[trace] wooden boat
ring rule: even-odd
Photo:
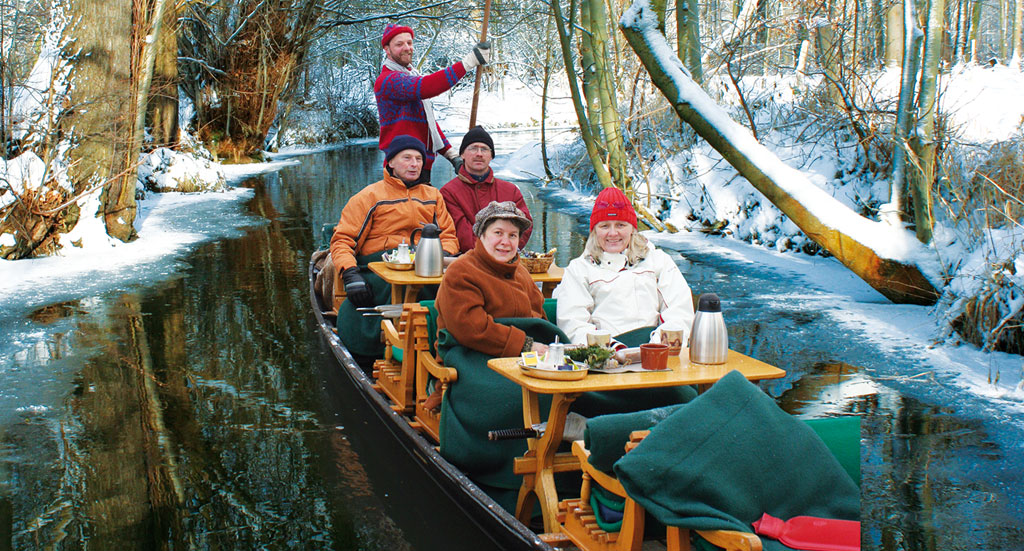
[[[392,434],[416,461],[421,464],[434,482],[476,524],[493,539],[496,549],[512,549],[553,550],[551,546],[493,500],[458,469],[442,457],[433,444],[411,425],[411,419],[393,409],[392,405],[384,394],[374,388],[374,381],[354,359],[335,333],[334,317],[329,314],[331,306],[326,304],[315,288],[317,270],[312,260],[309,267],[310,299],[318,329],[341,369],[348,377],[370,407],[390,430]]]

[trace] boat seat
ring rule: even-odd
[[[320,243],[318,247],[318,251],[314,253],[313,257],[319,271],[316,280],[315,287],[319,293],[323,304],[332,308],[329,312],[323,312],[336,317],[340,304],[347,298],[339,270],[335,270],[329,248],[334,229],[334,224],[323,224],[320,233]]]
[[[572,443],[572,453],[579,461],[583,472],[580,498],[560,501],[557,517],[563,533],[582,551],[637,551],[642,548],[644,532],[645,511],[639,504],[629,497],[620,482],[613,476],[592,466],[589,461],[590,454],[581,439]],[[617,532],[607,532],[599,526],[593,509],[590,504],[591,486],[596,481],[603,489],[625,499],[621,529]],[[735,531],[713,530],[709,531],[697,531],[705,540],[727,551],[760,551],[762,547],[760,539],[754,534]],[[668,551],[689,551],[690,547],[689,530],[669,525],[666,529],[666,546]],[[625,447],[627,452],[635,448],[650,431],[634,431]]]
[[[346,294],[344,284],[341,278],[340,270],[335,269],[329,254],[325,263],[325,269],[329,269],[333,274],[333,283],[332,287],[333,293],[332,292],[333,298],[331,303],[332,307],[332,314],[337,316],[339,307],[346,297]]]
[[[417,317],[422,316],[424,322],[420,324],[417,318],[412,321],[413,332],[412,348],[415,352],[414,407],[413,414],[415,427],[435,442],[440,443],[440,410],[431,410],[424,405],[429,395],[429,385],[436,380],[434,392],[445,392],[450,384],[458,379],[457,369],[445,366],[437,360],[435,349],[437,312],[433,301],[424,301],[419,304],[424,310],[417,310]]]
[[[381,324],[382,336],[385,346],[384,358],[376,360],[373,365],[373,373],[377,386],[393,403],[392,408],[397,412],[405,414],[414,412],[414,383],[416,364],[416,353],[414,347],[414,327],[418,324],[424,328],[427,324],[426,313],[428,309],[417,303],[408,303],[403,306],[402,314],[396,319],[383,318]]]

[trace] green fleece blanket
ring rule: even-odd
[[[589,461],[592,466],[606,472],[612,472],[614,463],[625,454],[625,446],[629,439],[630,434],[634,431],[650,429],[676,411],[682,404],[628,413],[605,415],[594,417],[588,420],[584,435],[584,445],[591,453]]]
[[[809,426],[780,409],[775,402],[737,372],[731,372],[707,391],[654,427],[650,435],[634,450],[615,463],[614,471],[629,494],[659,521],[665,524],[693,529],[718,529],[752,531],[751,523],[766,512],[783,520],[799,515],[855,520],[859,518],[859,489],[837,460]],[[765,549],[785,549],[775,541],[764,539]]]
[[[384,348],[381,339],[381,316],[363,316],[349,300],[345,300],[339,307],[337,321],[338,335],[345,346],[353,356],[374,357],[382,357]],[[391,285],[386,282],[366,267],[368,263],[382,260],[383,251],[376,253],[356,257],[357,264],[360,268],[361,273],[373,292],[375,305],[389,304],[391,296]]]
[[[523,426],[522,393],[519,386],[486,366],[487,361],[493,357],[461,345],[445,329],[438,333],[437,347],[444,364],[458,369],[458,379],[450,387],[443,397],[440,430],[440,452],[447,460],[467,474],[476,483],[498,489],[518,489],[523,479],[512,472],[513,459],[524,454],[528,443],[524,440],[488,441],[486,432],[496,429],[518,428]],[[500,323],[521,328],[537,342],[545,343],[552,342],[557,335],[562,342],[568,342],[567,338],[556,325],[539,318],[496,319]],[[550,407],[550,396],[541,396],[542,415],[546,418]]]

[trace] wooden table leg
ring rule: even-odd
[[[556,518],[558,499],[554,481],[554,458],[562,439],[566,417],[570,406],[580,393],[552,394],[552,402],[546,428],[541,439],[528,439],[529,455],[534,455],[536,459],[536,467],[534,473],[526,474],[517,500],[516,515],[521,522],[528,524],[531,516],[534,497],[540,504],[544,522],[544,529],[548,534],[560,531]],[[523,406],[524,426],[529,427],[541,422],[540,416],[539,395],[523,388]]]
[[[554,289],[557,287],[558,283],[556,282],[542,282],[542,293],[545,298],[551,298],[553,294]]]
[[[404,286],[393,284],[391,284],[391,304],[403,304],[404,293],[403,292]]]
[[[417,285],[412,284],[404,286],[405,290],[403,300],[402,302],[405,303],[416,302],[416,299],[422,286],[423,285]]]

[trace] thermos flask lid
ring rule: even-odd
[[[716,293],[706,293],[700,295],[698,299],[698,306],[697,310],[701,312],[721,312],[721,304],[720,299]]]

